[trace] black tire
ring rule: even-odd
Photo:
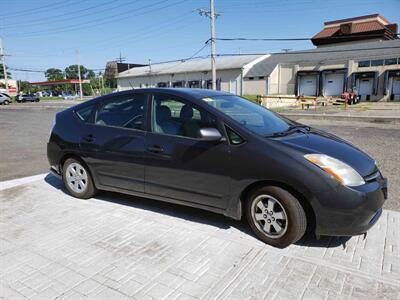
[[[279,187],[273,186],[265,186],[249,193],[245,203],[245,211],[247,220],[250,226],[259,239],[268,244],[275,247],[282,248],[286,247],[296,242],[302,238],[306,231],[307,225],[307,219],[305,211],[299,201],[289,192]],[[278,221],[282,228],[286,228],[280,234],[272,232],[269,235],[264,229],[268,220],[269,224],[272,218],[275,224]],[[261,201],[265,201],[265,198],[268,202],[273,199],[274,203],[274,207],[279,211],[272,212],[271,216],[268,212],[267,207],[264,213],[256,204]],[[283,212],[286,219],[274,219],[273,216]],[[257,221],[255,214],[260,215],[260,211],[262,216],[267,218],[269,218]],[[275,231],[275,226],[268,224],[271,231]]]
[[[10,102],[7,100],[6,99],[3,103],[5,104],[3,105],[9,105]]]
[[[97,189],[94,185],[92,177],[87,167],[84,163],[79,160],[72,158],[68,158],[65,162],[63,166],[63,172],[62,176],[64,184],[69,193],[73,196],[77,198],[84,199],[88,199],[93,197],[97,193]],[[84,170],[86,177],[77,181],[85,182],[85,188],[81,188],[81,192],[77,187],[74,191],[73,184],[70,182],[69,184],[69,178],[74,176],[69,172],[70,165],[72,169],[74,166],[78,166]]]

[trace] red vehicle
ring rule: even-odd
[[[343,93],[342,92],[341,98],[345,100],[348,105],[355,104],[359,102],[359,98],[358,93],[356,89],[349,89],[349,90]]]

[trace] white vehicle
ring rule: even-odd
[[[1,92],[0,93],[0,104],[9,105],[7,104],[11,103],[11,98],[8,94]]]

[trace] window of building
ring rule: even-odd
[[[397,64],[397,58],[392,58],[388,59],[385,59],[385,65],[392,65]]]
[[[248,80],[254,80],[254,77],[248,77]]]
[[[259,76],[258,79],[260,80],[264,80],[265,78],[265,76]]]
[[[359,61],[358,64],[359,67],[370,67],[370,61],[368,60],[366,61]]]
[[[371,62],[371,66],[380,66],[384,65],[384,60],[382,59],[380,60],[372,60]]]

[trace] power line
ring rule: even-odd
[[[189,0],[183,0],[177,1],[173,3],[149,10],[143,12],[138,14],[130,14],[133,12],[137,12],[138,10],[142,10],[170,1],[168,0],[160,0],[158,2],[142,6],[141,7],[126,11],[121,13],[115,14],[111,16],[99,18],[92,20],[76,24],[73,26],[66,29],[63,27],[56,28],[49,31],[45,30],[33,32],[29,32],[22,34],[18,35],[19,36],[27,37],[31,37],[38,36],[45,34],[54,34],[74,31],[78,30],[82,30],[85,26],[90,24],[93,26],[97,26],[109,23],[115,21],[119,21],[125,19],[144,15],[155,11],[164,9],[187,1]],[[120,16],[127,15],[129,16],[122,17]],[[17,36],[17,35],[15,34],[12,36]]]
[[[18,17],[23,16],[34,13],[41,12],[50,11],[54,9],[55,8],[59,9],[59,8],[72,5],[76,3],[81,3],[89,0],[80,0],[71,2],[70,0],[64,1],[66,0],[62,1],[61,1],[47,5],[30,9],[20,11],[16,13],[7,13],[6,18],[13,17]]]
[[[57,15],[50,16],[46,16],[46,20],[44,22],[42,18],[38,19],[39,21],[16,23],[8,23],[1,27],[4,29],[17,27],[22,26],[35,26],[44,24],[48,25],[50,20],[54,19],[56,20],[51,22],[54,23],[63,22],[75,19],[81,18],[84,16],[89,16],[93,15],[94,11],[84,14],[79,13],[90,10],[111,4],[121,0],[113,0],[108,2],[97,4],[92,6],[77,10],[72,11]],[[136,2],[132,2],[128,3],[124,3],[98,11],[95,11],[96,15],[101,12],[113,10],[117,8],[129,5]],[[59,18],[63,16],[70,16],[67,18]]]
[[[239,37],[235,38],[216,38],[216,40],[225,41],[309,41],[313,39],[308,37],[296,38],[248,38]],[[380,37],[382,36],[377,34],[374,34],[370,35],[361,35],[358,37],[367,38],[373,38]],[[337,39],[347,39],[350,37],[346,36],[334,36],[328,38]],[[393,33],[393,35],[398,36],[400,35],[399,33]]]

